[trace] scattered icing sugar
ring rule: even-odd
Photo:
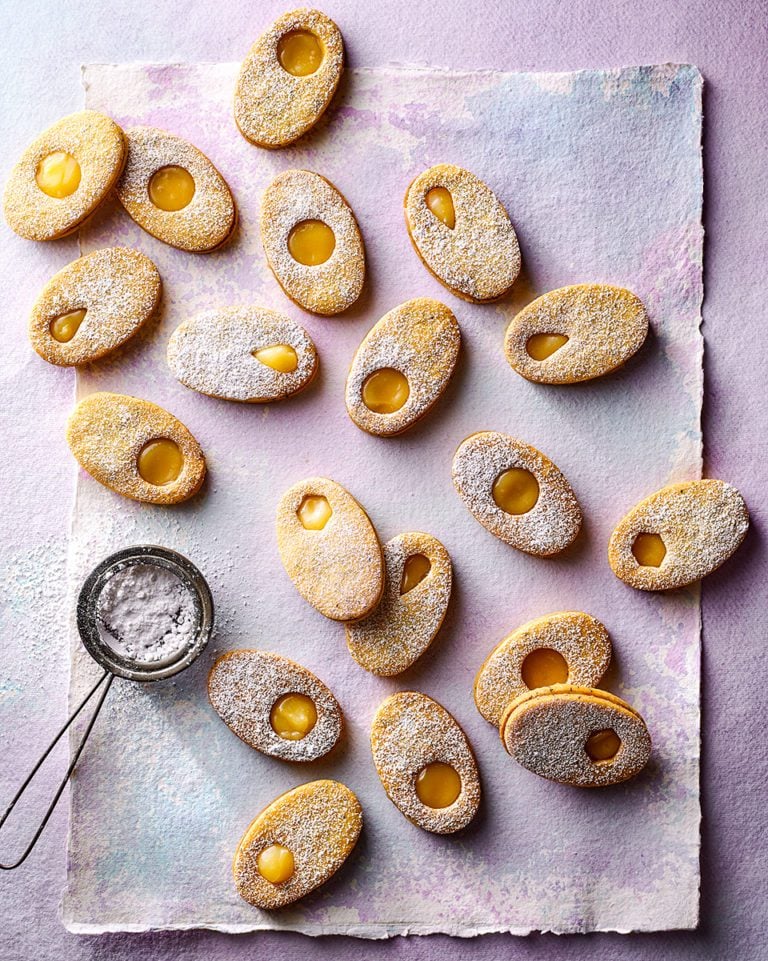
[[[198,625],[197,609],[194,597],[187,585],[172,570],[150,563],[132,563],[114,572],[105,583],[97,600],[96,614],[101,640],[117,654],[130,660],[156,665],[174,660],[194,642]]]

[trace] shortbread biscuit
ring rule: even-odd
[[[34,305],[29,322],[29,336],[33,347],[41,357],[50,363],[63,366],[78,366],[98,360],[121,346],[142,328],[154,314],[160,300],[162,285],[157,268],[144,254],[132,249],[116,247],[97,250],[67,265],[49,280]]]
[[[126,212],[142,229],[164,243],[181,250],[198,253],[211,252],[226,243],[235,228],[237,215],[234,199],[226,182],[214,165],[200,150],[184,139],[161,129],[141,126],[125,130],[128,147],[128,156],[125,169],[117,184],[116,193]]]
[[[405,302],[392,310],[378,321],[362,341],[353,360],[346,384],[346,406],[351,419],[363,430],[378,436],[391,436],[402,433],[427,414],[443,393],[454,370],[460,349],[461,332],[453,313],[440,302],[426,298],[419,298]]]
[[[459,447],[453,459],[452,476],[457,492],[472,515],[490,532],[515,548],[536,555],[546,556],[559,552],[571,544],[581,528],[582,514],[574,493],[564,475],[546,456],[533,447],[502,433],[489,430],[471,434]]]
[[[405,195],[405,214],[407,227],[413,246],[424,264],[439,281],[458,297],[473,302],[488,302],[497,300],[507,293],[519,274],[521,263],[517,237],[507,212],[491,189],[471,172],[450,164],[438,164],[423,172],[412,181]]]
[[[616,576],[632,587],[647,591],[666,590],[680,588],[699,580],[716,569],[732,555],[744,539],[749,525],[749,513],[743,498],[737,489],[720,480],[706,479],[670,485],[654,493],[638,504],[622,519],[611,536],[608,551],[609,562]]]
[[[26,150],[11,172],[4,191],[4,212],[7,223],[16,233],[27,239],[41,241],[57,239],[78,229],[94,212],[110,192],[122,172],[126,157],[126,146],[123,132],[109,117],[96,111],[87,110],[65,116],[38,136]]]
[[[259,908],[273,910],[295,902],[320,886],[339,870],[357,843],[363,824],[362,808],[356,796],[344,785],[334,780],[317,780],[299,786],[279,796],[260,813],[247,829],[236,850],[233,866],[234,882],[242,899]]]
[[[583,612],[568,611],[550,614],[525,623],[502,640],[484,661],[475,679],[473,693],[478,712],[490,723],[498,727],[505,709],[510,702],[528,690],[563,683],[591,688],[598,684],[608,667],[611,657],[611,643],[607,630],[599,620]]]
[[[374,612],[362,620],[346,626],[347,645],[352,656],[364,669],[381,676],[393,676],[406,670],[427,650],[437,634],[447,611],[452,585],[452,568],[449,553],[433,535],[420,532],[408,532],[397,536],[384,545],[384,559],[386,571],[386,583],[382,600]]]
[[[298,9],[282,15],[254,43],[241,67],[235,92],[234,107],[235,122],[245,138],[258,146],[275,149],[286,146],[299,138],[316,124],[328,106],[337,88],[343,70],[344,50],[341,33],[334,22],[317,10]]]
[[[189,430],[172,414],[152,402],[125,395],[100,392],[89,395],[79,402],[70,416],[67,427],[67,441],[80,466],[99,482],[117,493],[134,500],[155,504],[174,504],[189,499],[198,491],[204,480],[206,469],[204,456],[199,445]]]

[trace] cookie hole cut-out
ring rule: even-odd
[[[318,716],[315,704],[311,698],[304,694],[298,693],[290,693],[284,695],[277,700],[270,711],[270,723],[274,731],[283,739],[296,741],[302,739],[308,735],[316,725]]]
[[[427,206],[437,219],[451,229],[455,229],[455,209],[451,193],[444,187],[434,187],[427,192],[425,199]]]
[[[277,52],[279,61],[284,70],[295,77],[303,77],[311,75],[319,69],[324,57],[324,49],[318,37],[309,30],[293,30],[281,37],[278,43]]]
[[[522,468],[512,468],[505,471],[498,476],[493,485],[492,492],[493,498],[497,506],[506,513],[514,515],[521,515],[529,512],[536,504],[539,498],[539,485],[534,475],[529,471]]]
[[[661,536],[655,533],[639,533],[635,539],[631,549],[633,554],[639,565],[647,567],[660,567],[666,555],[666,547]]]
[[[78,189],[81,179],[81,167],[75,157],[65,151],[56,151],[43,158],[38,165],[35,178],[38,186],[47,196],[57,199],[62,199],[72,195]]]
[[[322,495],[307,495],[302,501],[297,512],[300,522],[305,529],[316,531],[322,530],[327,524],[333,512],[331,507],[326,497]]]
[[[400,595],[406,594],[413,589],[426,578],[430,571],[432,566],[430,560],[425,555],[417,553],[410,556],[406,559],[404,566],[400,589]]]
[[[295,261],[306,266],[318,266],[329,260],[335,248],[336,242],[334,233],[328,225],[319,220],[304,220],[295,225],[290,232],[288,239],[288,246],[289,252]]]
[[[292,373],[298,368],[298,356],[296,351],[292,346],[283,344],[269,346],[253,351],[253,356],[261,363],[281,373]]]
[[[533,360],[542,361],[551,356],[567,343],[569,338],[563,334],[541,333],[532,335],[526,342],[526,351]]]
[[[161,486],[171,483],[179,477],[183,466],[183,456],[179,447],[174,441],[168,438],[160,438],[147,442],[139,453],[137,464],[138,471],[143,480],[152,485]]]
[[[50,333],[54,340],[60,343],[68,343],[73,339],[81,325],[86,313],[86,309],[79,309],[62,315],[53,319],[50,323]]]
[[[363,402],[367,408],[375,413],[384,414],[394,413],[401,409],[407,401],[410,394],[410,386],[406,377],[399,371],[393,368],[382,368],[370,374],[363,383],[362,392]]]
[[[457,771],[450,765],[443,762],[434,762],[427,765],[418,773],[416,781],[416,793],[419,799],[425,806],[435,809],[447,808],[455,802],[461,793],[461,779]]]
[[[591,760],[596,763],[604,762],[612,760],[617,754],[621,746],[621,740],[613,729],[608,728],[592,733],[587,740],[585,747],[587,753]]]
[[[196,188],[195,182],[192,176],[185,168],[175,165],[170,165],[161,168],[154,173],[148,183],[148,191],[149,197],[154,206],[161,210],[168,212],[180,211],[189,205],[194,196]]]
[[[539,648],[532,651],[524,658],[520,670],[523,681],[530,690],[567,682],[569,674],[569,668],[566,659],[556,650],[549,648]]]
[[[257,858],[257,868],[259,873],[264,879],[273,884],[280,884],[285,882],[293,876],[295,869],[295,864],[292,852],[286,847],[279,844],[272,844],[261,852]]]

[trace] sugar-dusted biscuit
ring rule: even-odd
[[[50,363],[63,366],[82,365],[99,359],[121,346],[143,327],[155,312],[160,300],[162,284],[157,268],[146,256],[135,250],[117,247],[98,250],[79,258],[62,269],[48,281],[34,305],[28,327],[30,340],[37,353]]]
[[[140,126],[125,130],[128,149],[127,163],[116,187],[117,196],[127,213],[142,229],[164,243],[181,250],[199,253],[209,252],[223,245],[230,238],[237,220],[235,203],[227,183],[211,161],[197,148],[182,138],[158,128]]]
[[[583,612],[566,611],[550,614],[525,623],[507,636],[493,649],[481,666],[475,679],[473,693],[478,712],[490,723],[498,727],[505,709],[512,700],[529,690],[564,683],[592,688],[598,684],[608,667],[611,657],[611,643],[607,630],[599,620]]]
[[[730,557],[742,542],[749,526],[749,513],[743,498],[737,489],[720,480],[705,479],[670,485],[655,492],[631,509],[616,527],[609,542],[608,555],[610,565],[616,575],[630,586],[641,590],[652,591],[680,588],[699,580],[716,569]]]
[[[273,910],[295,902],[320,886],[338,871],[354,848],[361,832],[363,820],[362,808],[355,794],[341,783],[333,780],[316,780],[299,786],[279,796],[258,815],[247,829],[236,850],[233,865],[233,872],[236,889],[243,899],[258,908]]]
[[[450,713],[436,701],[419,692],[407,691],[393,694],[384,700],[376,711],[371,730],[371,746],[377,773],[388,796],[405,817],[424,830],[440,834],[454,833],[464,827],[473,819],[479,806],[481,791],[479,775],[474,755],[464,732]]]
[[[350,493],[333,480],[314,476],[293,485],[281,498],[277,511],[277,537],[279,553],[285,569],[301,596],[327,618],[343,622],[357,620],[366,616],[379,604],[384,588],[384,562],[378,536],[366,512]]]
[[[409,532],[398,535],[384,545],[384,559],[386,571],[386,583],[381,603],[368,617],[346,626],[347,645],[352,656],[364,669],[381,676],[393,676],[406,670],[426,651],[439,631],[447,610],[452,586],[452,568],[449,553],[433,535],[420,532]]]
[[[473,302],[487,302],[497,300],[506,294],[517,278],[521,264],[518,240],[507,212],[491,189],[468,170],[449,164],[437,164],[416,177],[408,187],[405,198],[405,218],[411,241],[421,260],[434,276],[458,297]]]
[[[581,528],[582,514],[574,493],[564,475],[546,456],[533,447],[502,433],[491,431],[483,431],[471,435],[459,446],[453,460],[452,471],[454,486],[470,513],[490,532],[515,548],[532,554],[544,556],[559,552],[573,542]]]
[[[5,187],[3,205],[7,224],[19,235],[29,240],[46,241],[65,236],[80,227],[108,195],[122,172],[126,157],[126,146],[123,132],[107,115],[96,111],[87,110],[65,116],[38,136],[26,150],[12,170]]]
[[[379,436],[392,436],[404,432],[429,411],[443,393],[454,370],[460,349],[461,332],[453,313],[440,302],[426,298],[417,298],[403,303],[383,316],[363,339],[353,360],[346,384],[346,406],[351,419],[363,430]]]
[[[80,466],[99,482],[117,493],[134,500],[155,504],[174,504],[188,499],[198,491],[204,480],[206,469],[204,456],[199,445],[191,433],[176,417],[154,403],[127,395],[99,392],[88,396],[79,402],[70,416],[67,426],[67,443]]]
[[[599,787],[615,784],[635,776],[646,764],[651,752],[651,739],[644,721],[638,712],[616,695],[590,688],[561,684],[525,692],[508,705],[501,719],[500,734],[506,750],[520,764],[539,776],[565,784],[581,787]]]
[[[530,381],[546,384],[569,384],[590,380],[611,372],[625,364],[639,349],[645,341],[648,330],[648,318],[642,302],[630,290],[605,284],[577,284],[548,292],[536,299],[517,314],[509,324],[505,338],[505,353],[510,366]]]
[[[316,124],[328,106],[336,90],[343,70],[344,52],[342,36],[336,24],[319,10],[299,9],[281,15],[253,44],[240,69],[235,92],[234,105],[235,120],[240,131],[247,140],[261,147],[280,148],[292,143]]]
[[[260,307],[228,307],[208,310],[180,324],[171,336],[167,350],[168,364],[177,379],[186,386],[203,394],[228,400],[255,403],[265,403],[284,399],[304,389],[313,380],[318,368],[318,357],[315,345],[303,327],[283,314]]]
[[[211,704],[228,727],[247,744],[263,753],[289,761],[312,761],[327,754],[338,742],[342,729],[342,714],[340,706],[331,692],[312,672],[295,662],[278,654],[264,651],[242,649],[229,652],[218,658],[211,669],[208,680],[208,693]]]
[[[260,221],[262,242],[269,266],[286,295],[304,310],[323,315],[335,315],[349,308],[360,297],[365,275],[365,254],[363,241],[355,216],[345,199],[335,186],[318,174],[305,170],[292,169],[279,174],[266,188],[262,200]]]

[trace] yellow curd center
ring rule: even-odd
[[[522,662],[521,673],[523,681],[529,689],[534,689],[567,682],[569,671],[565,658],[558,652],[549,648],[540,648],[529,653]]]
[[[60,343],[67,343],[73,339],[79,328],[86,314],[86,309],[78,309],[53,319],[50,324],[50,332],[53,339]]]
[[[662,538],[657,533],[640,533],[635,539],[632,546],[632,552],[640,566],[659,567],[661,564],[666,554],[666,547]]]
[[[457,771],[451,766],[443,762],[434,762],[427,765],[419,772],[416,782],[416,792],[419,799],[425,806],[437,809],[448,807],[456,801],[461,791],[461,780]]]
[[[569,337],[559,334],[552,334],[542,333],[531,336],[526,343],[526,350],[530,357],[537,361],[542,361],[548,358],[568,342]]]
[[[592,733],[586,743],[586,751],[591,760],[598,762],[612,759],[618,752],[621,745],[621,741],[617,734],[611,729],[605,729]]]
[[[507,513],[514,515],[523,515],[532,509],[538,501],[539,493],[539,486],[534,474],[522,468],[512,468],[503,472],[494,482],[492,490],[493,498],[498,507]]]
[[[406,594],[424,580],[431,570],[431,562],[424,554],[415,554],[408,557],[404,566],[400,590],[401,595]]]
[[[274,345],[259,349],[253,352],[253,356],[263,364],[281,373],[290,373],[296,370],[298,363],[298,357],[294,348],[289,345]]]
[[[187,170],[179,166],[171,165],[159,169],[152,176],[149,182],[148,191],[151,202],[159,209],[169,212],[174,212],[184,209],[192,200],[195,193],[195,181]]]
[[[317,721],[317,711],[314,702],[306,695],[298,693],[289,693],[279,698],[272,707],[270,715],[270,724],[279,737],[289,740],[301,740],[313,729]]]
[[[363,383],[362,392],[363,402],[367,408],[376,413],[387,414],[393,413],[401,409],[408,399],[410,392],[408,380],[402,373],[392,368],[382,368],[369,375]]]
[[[293,854],[288,848],[279,844],[273,844],[262,851],[257,858],[257,867],[260,875],[270,883],[277,884],[283,883],[293,876],[295,869]]]
[[[296,30],[288,33],[280,38],[277,49],[280,65],[289,73],[298,77],[308,76],[316,72],[322,63],[324,52],[322,43],[316,35],[306,30]]]
[[[71,195],[78,189],[81,179],[81,168],[75,157],[65,151],[56,151],[43,158],[38,165],[36,173],[36,181],[39,188],[47,195],[53,198],[62,199]]]
[[[288,247],[290,255],[299,263],[306,266],[317,266],[326,262],[331,256],[335,248],[335,235],[328,225],[318,220],[305,220],[295,225],[288,236]]]
[[[179,447],[174,441],[167,438],[160,438],[149,442],[143,447],[139,455],[137,465],[139,474],[147,483],[157,486],[163,486],[173,482],[179,477],[183,466],[183,456]]]
[[[307,495],[302,501],[297,512],[300,522],[305,529],[318,531],[323,529],[332,515],[332,509],[326,497],[322,495]]]
[[[427,192],[425,199],[429,210],[443,223],[451,229],[455,229],[455,210],[451,194],[445,187],[434,187]]]

